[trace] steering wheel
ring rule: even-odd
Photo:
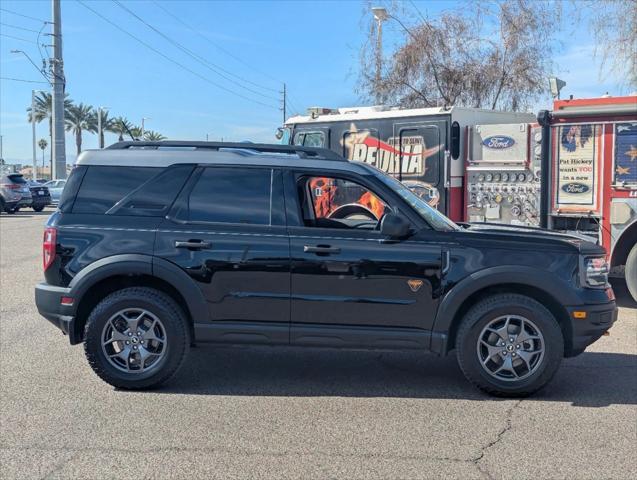
[[[365,207],[361,205],[357,204],[346,204],[339,207],[330,213],[326,218],[335,219],[352,219],[355,217],[363,217],[371,221],[378,222],[379,220],[372,211]]]

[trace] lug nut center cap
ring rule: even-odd
[[[134,337],[131,337],[131,341],[133,344],[137,344],[139,341],[137,337],[136,336],[132,336]]]
[[[513,351],[514,350],[514,346],[510,344],[508,345],[506,346],[508,347],[506,347],[509,352]]]

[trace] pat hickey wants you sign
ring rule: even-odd
[[[594,210],[596,195],[596,151],[599,139],[599,127],[595,125],[573,125],[559,127],[559,138],[556,194],[556,208],[561,209],[569,209],[568,206],[573,206],[572,210]]]

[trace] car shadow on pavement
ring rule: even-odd
[[[482,401],[492,399],[469,384],[459,369],[454,355],[444,358],[419,353],[344,351],[293,348],[243,347],[215,347],[203,346],[192,349],[188,359],[176,379],[154,393],[197,395],[307,397],[311,396],[461,399]],[[530,400],[564,402],[583,407],[603,407],[615,404],[637,404],[637,355],[596,352],[586,352],[578,357],[565,360],[552,382],[542,391],[532,396]]]
[[[56,210],[50,209],[44,209],[43,211],[37,212],[32,210],[28,210],[22,211],[22,210],[12,214],[8,214],[3,211],[0,215],[3,219],[6,218],[22,218],[43,217],[47,217],[51,215]]]

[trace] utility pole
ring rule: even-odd
[[[376,56],[375,88],[376,92],[376,104],[379,105],[382,103],[382,97],[379,90],[382,76],[382,22],[388,18],[388,14],[385,8],[381,7],[373,7],[372,10],[374,17],[377,22],[377,33]]]
[[[32,180],[35,181],[37,176],[36,172],[37,172],[36,144],[36,137],[35,114],[35,98],[36,90],[32,90],[31,107],[31,113],[32,135],[32,162],[33,160],[32,169]]]
[[[283,124],[285,124],[286,120],[287,113],[286,110],[286,99],[287,101],[286,83],[283,83],[283,91],[281,92],[282,96],[282,107],[281,109],[283,113]]]
[[[63,67],[62,48],[61,13],[60,0],[52,0],[53,40],[53,50],[54,56],[51,62],[51,67],[53,76],[52,103],[53,137],[52,147],[53,153],[53,168],[51,174],[53,179],[61,179],[66,178],[65,132],[64,127],[64,103],[65,81]]]
[[[104,147],[104,138],[102,126],[102,112],[109,107],[99,106],[98,109],[98,141],[99,149],[103,149]]]

